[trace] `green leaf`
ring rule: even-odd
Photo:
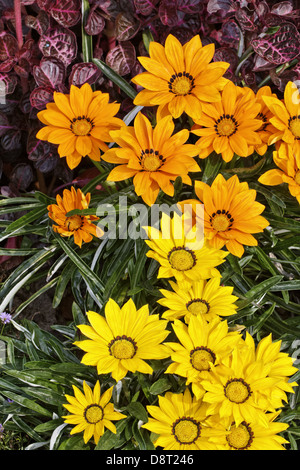
[[[260,301],[262,297],[266,295],[269,291],[271,287],[279,283],[283,276],[277,275],[279,276],[274,276],[270,278],[263,281],[257,285],[253,287],[247,292],[243,296],[243,300],[237,301],[236,304],[237,304],[239,309],[245,308],[247,306],[253,302],[256,304]]]
[[[146,410],[143,405],[139,402],[131,402],[126,408],[126,412],[127,410],[129,414],[135,418],[144,422],[145,424],[148,420],[148,415]]]
[[[116,434],[112,433],[110,430],[106,430],[102,436],[101,437],[96,447],[95,446],[95,450],[109,450],[117,448],[125,442],[124,438],[121,437],[121,434],[124,429],[128,424],[129,421],[127,417],[115,423],[116,429],[117,430]]]
[[[7,227],[0,238],[0,242],[1,241],[13,235],[17,234],[18,230],[38,219],[44,215],[47,211],[45,206],[43,205],[42,207],[40,206],[14,221]]]
[[[103,300],[102,297],[105,287],[100,279],[80,257],[73,248],[71,248],[69,244],[58,235],[54,233],[54,235],[59,244],[64,251],[77,267],[87,284],[91,286],[91,288],[100,300]]]
[[[34,401],[10,391],[6,390],[1,390],[1,394],[8,397],[9,398],[23,407],[33,411],[37,413],[38,414],[49,417],[52,417],[52,412],[51,412],[38,404]]]
[[[152,385],[149,390],[149,392],[153,395],[158,395],[163,393],[168,390],[172,387],[172,385],[168,378],[161,378],[152,384]]]
[[[104,62],[102,60],[93,58],[95,59],[92,60],[101,71],[114,83],[132,99],[133,99],[133,101],[137,94],[137,92],[130,86],[128,82],[119,75],[110,67]]]

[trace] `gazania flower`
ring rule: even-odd
[[[69,432],[72,434],[83,432],[84,443],[87,443],[93,436],[96,445],[103,434],[105,428],[109,429],[111,432],[116,433],[116,426],[111,422],[125,418],[127,416],[114,410],[114,405],[110,401],[112,395],[113,387],[110,388],[101,395],[101,387],[98,380],[93,390],[89,386],[84,380],[83,383],[83,392],[77,387],[73,385],[74,396],[64,395],[69,403],[70,404],[62,404],[71,414],[64,416],[65,422],[76,426]]]
[[[47,207],[48,211],[48,216],[58,225],[53,225],[53,230],[62,236],[67,237],[74,236],[74,243],[81,247],[83,242],[90,242],[94,236],[101,237],[104,233],[100,228],[92,223],[100,218],[92,215],[82,216],[78,214],[71,216],[67,216],[66,214],[71,211],[77,209],[83,210],[88,208],[91,198],[90,193],[84,195],[80,189],[76,191],[73,186],[70,190],[65,189],[63,192],[63,198],[59,195],[56,196],[56,200],[57,204],[52,204]]]
[[[229,356],[237,345],[242,340],[238,332],[228,332],[228,323],[217,318],[208,323],[202,316],[192,316],[188,326],[176,319],[172,325],[179,342],[170,342],[166,343],[173,351],[171,355],[172,362],[165,372],[171,374],[176,374],[187,378],[186,385],[191,383],[193,392],[197,398],[201,398],[204,394],[205,390],[202,386],[202,380],[210,380],[210,373],[212,365],[214,365],[214,369],[217,374],[225,357]]]
[[[158,396],[159,406],[147,406],[147,410],[153,418],[150,417],[147,423],[142,425],[142,427],[154,433],[160,435],[154,442],[155,447],[161,447],[165,450],[216,450],[218,446],[208,441],[209,433],[209,429],[205,427],[206,411],[206,405],[192,396],[187,388],[184,393],[179,394],[168,392],[164,396]]]
[[[142,197],[146,204],[151,205],[155,202],[160,189],[170,196],[174,196],[174,187],[172,182],[180,175],[184,184],[192,184],[188,172],[201,171],[198,165],[193,159],[198,153],[197,146],[190,144],[185,144],[189,137],[189,130],[183,129],[172,136],[175,126],[170,115],[158,120],[157,124],[153,130],[150,121],[140,112],[135,119],[133,127],[123,127],[119,130],[111,132],[111,137],[121,148],[112,148],[103,155],[102,159],[108,162],[120,164],[109,173],[108,181],[118,181],[133,177],[133,181],[137,195]]]
[[[244,249],[243,245],[256,246],[258,242],[252,235],[263,231],[270,223],[260,215],[263,211],[265,206],[256,201],[256,191],[249,188],[247,182],[240,182],[236,174],[227,180],[220,174],[218,174],[211,186],[201,181],[195,181],[195,192],[201,203],[204,203],[204,233],[209,242],[212,247],[220,249],[224,246],[234,255],[240,257],[244,254]],[[193,216],[196,212],[196,208],[197,200],[187,200],[180,202],[180,206],[189,208],[189,205],[193,206]]]
[[[222,366],[222,373],[218,373],[217,368],[212,367],[209,380],[204,380],[200,383],[206,392],[203,397],[203,401],[209,403],[207,413],[211,415],[218,414],[221,419],[225,419],[234,422],[237,427],[243,422],[257,422],[263,426],[268,427],[269,422],[265,415],[267,411],[274,412],[277,400],[266,394],[274,385],[279,382],[278,378],[268,376],[269,368],[261,361],[254,361],[251,348],[243,348],[242,352],[240,348],[235,348],[230,356],[224,359]],[[229,365],[227,369],[225,364],[228,360]]]
[[[270,137],[276,133],[276,128],[271,124],[270,120],[273,116],[273,114],[267,106],[264,101],[263,97],[277,97],[275,93],[272,93],[270,86],[265,86],[258,89],[256,96],[256,101],[261,105],[261,109],[256,119],[260,119],[262,122],[262,126],[256,131],[261,139],[262,143],[255,145],[255,151],[261,156],[265,154],[268,148]]]
[[[258,181],[262,184],[272,186],[279,185],[283,183],[287,183],[290,194],[294,197],[295,196],[300,205],[300,154],[297,155],[293,153],[292,147],[286,144],[281,144],[278,150],[273,152],[273,158],[275,165],[279,168],[269,170],[259,177]]]
[[[98,374],[104,374],[111,373],[113,378],[117,381],[121,380],[129,371],[134,372],[138,371],[147,374],[151,374],[153,370],[151,366],[144,361],[151,359],[162,359],[169,356],[169,349],[160,343],[166,338],[169,333],[165,328],[168,321],[160,320],[158,315],[149,315],[148,304],[137,310],[131,298],[121,309],[116,302],[110,299],[105,306],[105,318],[98,314],[91,311],[87,312],[87,316],[91,326],[87,325],[79,325],[78,327],[83,334],[89,339],[73,343],[86,352],[81,362],[87,365],[97,366]]]
[[[184,317],[184,322],[189,323],[191,316],[202,316],[206,321],[210,321],[221,316],[229,316],[235,314],[237,307],[234,303],[239,297],[232,295],[233,287],[229,286],[220,286],[220,278],[214,278],[207,280],[201,280],[194,282],[181,281],[177,283],[169,281],[173,291],[162,289],[160,291],[164,297],[158,300],[158,303],[169,309],[163,313],[162,317],[172,321]]]
[[[58,151],[60,157],[66,157],[67,164],[72,169],[78,166],[81,161],[82,157],[88,156],[93,160],[100,161],[100,150],[105,151],[109,149],[105,142],[112,142],[109,131],[120,128],[125,123],[120,119],[116,118],[115,116],[119,109],[120,105],[116,103],[109,103],[109,94],[98,91],[93,92],[91,86],[86,83],[80,89],[71,84],[70,94],[66,95],[58,92],[54,92],[54,103],[48,103],[45,110],[39,112],[37,116],[42,123],[47,125],[38,131],[36,138],[46,140],[54,144],[59,144]]]
[[[257,118],[262,106],[256,100],[255,94],[248,88],[241,89],[229,81],[221,92],[222,98],[220,102],[203,104],[203,115],[199,118],[195,119],[195,123],[191,130],[195,134],[201,138],[196,142],[200,150],[199,157],[204,159],[214,151],[218,154],[220,154],[225,162],[230,162],[235,154],[240,157],[246,157],[253,153],[254,146],[261,144],[261,139],[257,131],[262,127],[262,120]]]
[[[270,119],[271,124],[276,128],[276,132],[269,137],[269,145],[276,143],[276,149],[283,142],[291,146],[293,153],[300,159],[300,95],[295,83],[290,81],[287,84],[285,88],[283,101],[282,101],[276,97],[266,96],[262,98],[273,115]]]
[[[253,360],[261,361],[265,366],[269,368],[268,373],[268,377],[277,379],[277,383],[268,391],[263,392],[268,396],[272,398],[272,402],[277,401],[276,408],[283,407],[284,403],[288,401],[286,393],[295,393],[293,388],[299,385],[295,382],[290,382],[289,377],[298,372],[298,367],[293,366],[294,358],[290,357],[287,353],[280,351],[282,341],[272,341],[272,333],[262,339],[256,347],[253,337],[247,332],[244,345],[251,350],[252,354]],[[244,349],[240,350],[242,354]]]
[[[268,421],[268,427],[263,426],[259,423],[255,421],[249,422],[244,421],[238,425],[221,421],[214,416],[208,419],[207,422],[211,427],[210,440],[218,445],[222,445],[224,450],[285,450],[284,444],[288,444],[288,441],[278,434],[288,429],[289,424],[275,421],[280,412],[275,413],[266,413],[265,417]]]
[[[149,49],[149,57],[138,57],[139,61],[146,71],[132,78],[133,83],[141,86],[145,89],[140,91],[133,102],[137,105],[152,106],[159,105],[159,109],[163,107],[175,118],[177,118],[185,111],[192,119],[201,117],[201,107],[204,102],[215,102],[220,101],[219,92],[228,81],[222,77],[230,65],[224,62],[212,62],[215,50],[214,44],[210,44],[203,47],[199,35],[195,36],[183,46],[173,35],[169,34],[163,47],[159,42],[150,42]]]
[[[207,279],[213,277],[220,277],[220,272],[215,268],[223,262],[228,253],[224,251],[210,247],[205,240],[201,239],[197,240],[197,229],[194,238],[188,234],[192,232],[185,232],[184,218],[175,213],[172,219],[164,212],[161,220],[161,232],[153,227],[144,227],[150,240],[144,240],[151,249],[145,255],[156,260],[160,265],[157,278],[175,277],[177,281],[196,281],[202,279]]]

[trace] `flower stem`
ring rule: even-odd
[[[15,25],[16,33],[18,44],[19,49],[21,49],[23,45],[23,40],[22,25],[21,6],[21,0],[14,0],[14,7],[15,21]]]

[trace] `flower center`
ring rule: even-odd
[[[228,137],[232,135],[237,131],[238,125],[238,124],[236,120],[233,115],[228,115],[223,114],[216,122],[215,126],[215,130],[218,136],[226,136]]]
[[[231,216],[231,214],[223,209],[224,210],[217,210],[217,212],[212,214],[210,218],[210,221],[212,228],[218,232],[224,232],[222,231],[230,230],[234,221],[234,220]]]
[[[169,91],[176,95],[180,95],[183,96],[191,93],[192,89],[195,87],[194,83],[194,79],[192,75],[184,71],[177,74],[173,74],[168,83],[169,89]]]
[[[208,313],[210,307],[209,305],[205,300],[197,298],[199,299],[194,299],[188,302],[186,305],[187,310],[194,315],[200,315]]]
[[[169,252],[168,257],[168,259],[170,264],[172,268],[177,270],[180,271],[185,271],[191,269],[196,263],[196,257],[193,251],[188,249],[184,247],[175,247]]]
[[[102,420],[103,418],[103,410],[101,406],[97,404],[92,404],[85,408],[84,413],[84,417],[86,421],[90,424],[95,424]]]
[[[132,338],[128,337],[125,335],[121,336],[118,336],[111,341],[108,346],[110,354],[116,358],[117,359],[129,359],[133,358],[136,353],[137,349],[137,347],[136,343]]]
[[[188,417],[183,417],[175,421],[172,426],[172,433],[177,442],[181,444],[191,444],[195,442],[199,438],[201,431],[201,427],[200,423],[192,418]]]
[[[206,370],[206,371],[210,370],[210,363],[214,363],[216,358],[215,354],[208,348],[201,346],[202,347],[197,347],[193,350],[190,353],[190,361],[192,365],[196,370],[201,371]]]
[[[257,115],[257,119],[262,120],[263,122],[261,126],[257,131],[257,132],[261,131],[260,132],[265,130],[267,128],[268,124],[268,120],[266,115],[265,115],[261,112]]]
[[[238,403],[238,404],[243,403],[250,397],[251,391],[249,385],[242,379],[233,379],[228,381],[224,387],[224,391],[225,395],[231,402]]]
[[[294,116],[289,119],[289,127],[294,136],[297,140],[300,139],[300,115],[296,116]]]
[[[253,441],[253,433],[250,427],[244,422],[243,422],[237,427],[232,427],[231,432],[226,437],[228,443],[232,448],[240,450],[245,450],[250,446]]]
[[[65,224],[68,230],[71,231],[75,231],[79,229],[82,225],[83,219],[82,217],[78,215],[74,215],[74,216],[67,217]]]
[[[165,161],[165,158],[157,151],[153,149],[146,149],[141,151],[141,156],[137,158],[139,158],[139,162],[142,167],[145,171],[155,171],[159,169]]]
[[[80,116],[78,117],[73,119],[71,122],[70,128],[75,135],[80,136],[90,135],[90,132],[94,126],[92,121],[84,116]]]
[[[298,170],[295,175],[294,179],[297,184],[300,185],[300,170]]]

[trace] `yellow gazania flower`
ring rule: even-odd
[[[116,434],[116,428],[112,421],[120,420],[127,417],[123,414],[114,410],[114,405],[110,401],[112,395],[113,387],[111,387],[101,395],[101,387],[98,380],[93,390],[89,386],[84,380],[83,383],[83,392],[77,387],[73,385],[74,395],[76,396],[64,395],[69,403],[70,404],[62,404],[71,414],[64,416],[65,422],[76,426],[69,432],[72,434],[83,432],[84,443],[87,443],[93,436],[96,445],[103,434],[106,427],[108,429],[112,432]]]
[[[268,377],[275,378],[277,382],[269,391],[265,390],[265,394],[272,399],[272,403],[276,403],[276,409],[281,407],[285,404],[283,403],[288,401],[286,393],[295,393],[293,388],[299,385],[295,382],[290,382],[289,377],[298,372],[298,368],[292,365],[295,359],[280,350],[282,342],[281,340],[276,341],[272,341],[272,333],[265,337],[255,346],[253,337],[247,332],[244,343],[246,347],[250,349],[252,353],[253,360],[260,361],[267,367],[269,368],[268,373]],[[243,354],[244,349],[241,342],[241,354]]]
[[[170,342],[166,343],[173,351],[171,355],[172,362],[164,373],[171,374],[176,374],[186,378],[186,385],[192,384],[192,388],[193,392],[198,399],[203,397],[205,390],[202,386],[202,380],[210,380],[211,367],[214,366],[214,370],[217,374],[224,359],[229,356],[237,345],[241,340],[241,335],[237,332],[228,332],[228,323],[217,318],[208,323],[202,316],[192,316],[188,326],[183,323],[179,320],[175,320],[172,325],[179,342]]]
[[[109,131],[120,128],[125,123],[120,119],[114,117],[119,110],[120,104],[114,103],[109,103],[109,94],[98,91],[93,92],[91,86],[86,83],[81,88],[71,85],[69,95],[57,92],[53,93],[54,103],[48,103],[45,110],[39,112],[37,116],[42,123],[47,125],[38,131],[36,138],[46,140],[54,144],[59,144],[58,151],[60,157],[66,157],[67,164],[72,169],[78,166],[81,161],[82,157],[88,156],[93,160],[100,161],[100,150],[105,151],[109,149],[105,142],[112,142]]]
[[[294,154],[300,159],[300,95],[295,83],[290,81],[286,85],[284,93],[284,98],[282,101],[276,97],[262,97],[265,103],[272,113],[274,115],[270,119],[271,124],[276,128],[276,132],[269,137],[269,145],[276,143],[276,149],[283,142],[291,146]]]
[[[229,286],[220,286],[221,278],[214,278],[207,280],[201,280],[190,283],[186,281],[177,282],[177,284],[172,281],[169,282],[174,292],[164,289],[160,290],[164,297],[158,300],[158,303],[169,309],[163,313],[162,317],[172,321],[184,317],[184,322],[189,323],[191,317],[196,316],[202,316],[206,321],[210,321],[221,316],[229,316],[236,313],[237,305],[233,304],[239,297],[232,295],[233,287]]]
[[[203,113],[201,117],[196,119],[191,131],[201,138],[196,143],[199,147],[200,152],[198,157],[205,158],[214,151],[218,154],[220,154],[225,162],[230,162],[235,154],[240,157],[246,157],[253,153],[254,146],[261,144],[261,139],[257,131],[262,126],[262,120],[257,118],[258,115],[261,110],[261,105],[256,101],[256,97],[251,89],[247,88],[242,89],[236,86],[233,82],[229,81],[221,92],[222,98],[220,102],[203,105]]]
[[[162,359],[169,356],[169,349],[160,343],[166,338],[169,333],[166,329],[167,321],[160,320],[158,315],[149,315],[148,304],[137,310],[131,298],[121,309],[116,302],[110,299],[105,306],[105,318],[98,314],[91,311],[87,312],[87,316],[91,326],[87,325],[79,325],[78,327],[83,335],[90,339],[75,342],[74,344],[86,352],[81,361],[83,364],[95,366],[97,367],[98,374],[104,374],[111,373],[113,378],[117,381],[121,380],[129,371],[134,372],[138,371],[147,374],[151,374],[154,369],[144,360],[157,359]]]
[[[261,139],[262,143],[254,146],[255,150],[259,155],[263,156],[266,152],[268,148],[270,137],[276,132],[276,128],[271,124],[270,119],[274,116],[270,110],[265,103],[263,97],[277,97],[275,93],[272,93],[270,86],[264,86],[259,89],[256,94],[256,101],[261,105],[261,109],[256,119],[262,120],[262,126],[256,131]]]
[[[273,152],[273,158],[275,165],[279,168],[269,170],[259,177],[258,181],[263,184],[272,186],[279,185],[283,183],[287,183],[290,194],[294,197],[295,196],[300,205],[300,154],[297,155],[293,153],[292,147],[284,143],[280,145],[278,150]]]
[[[158,120],[157,124],[154,129],[148,119],[141,112],[135,117],[134,127],[123,127],[119,130],[111,132],[111,137],[121,148],[112,148],[103,155],[102,159],[108,162],[120,164],[110,172],[107,181],[118,181],[133,177],[133,181],[137,195],[142,197],[145,203],[150,206],[154,204],[160,189],[170,196],[174,196],[174,185],[170,182],[175,180],[180,175],[184,184],[193,184],[187,173],[201,171],[193,157],[197,156],[198,150],[196,146],[191,144],[185,144],[189,137],[189,131],[185,128],[173,135],[175,126],[170,115]]]
[[[99,218],[93,215],[83,216],[80,215],[66,216],[67,213],[75,209],[81,209],[79,210],[87,209],[89,205],[91,196],[88,192],[85,196],[79,188],[77,192],[73,186],[70,190],[65,189],[63,192],[63,198],[59,195],[56,196],[56,200],[57,204],[52,204],[47,207],[49,212],[48,215],[57,225],[53,225],[53,230],[61,235],[65,237],[74,236],[74,243],[81,247],[83,242],[90,242],[94,236],[100,238],[104,233],[100,228],[93,224],[93,221],[99,220]]]
[[[243,245],[256,246],[258,243],[252,234],[262,232],[270,223],[260,215],[264,211],[265,206],[255,200],[256,196],[256,190],[250,189],[247,182],[240,182],[236,174],[227,180],[219,173],[211,185],[212,186],[200,181],[195,181],[195,192],[201,203],[204,203],[204,233],[209,243],[212,247],[220,249],[224,246],[234,255],[240,257],[244,254],[244,249]],[[195,218],[196,206],[200,202],[196,200],[186,200],[180,202],[180,207],[193,207],[192,212]]]
[[[161,231],[153,227],[144,227],[148,236],[149,240],[145,240],[150,249],[145,255],[156,260],[160,265],[157,278],[175,277],[177,281],[187,280],[188,281],[196,281],[202,279],[207,279],[213,277],[220,277],[220,272],[215,268],[223,262],[228,253],[219,249],[211,248],[205,240],[201,239],[197,240],[197,229],[194,239],[190,234],[192,231],[185,233],[185,227],[184,218],[176,213],[172,218],[163,212],[161,220]]]
[[[278,383],[280,379],[268,376],[269,368],[263,361],[253,359],[251,348],[245,348],[241,351],[239,347],[233,350],[231,355],[224,359],[222,366],[222,373],[218,373],[217,367],[212,366],[209,380],[204,380],[200,383],[206,392],[203,397],[203,401],[209,403],[207,413],[211,415],[219,415],[220,419],[226,419],[234,423],[237,427],[243,422],[259,422],[263,427],[268,427],[269,422],[266,416],[266,411],[274,412],[277,404],[277,399],[266,394]],[[228,361],[229,367],[224,363]]]
[[[149,46],[149,57],[139,57],[138,59],[146,71],[132,78],[133,83],[141,86],[145,89],[140,91],[133,102],[137,105],[150,106],[159,105],[159,108],[164,108],[176,119],[185,111],[192,119],[201,117],[201,110],[203,102],[216,102],[220,100],[219,92],[228,81],[222,77],[230,65],[224,62],[214,62],[210,63],[213,58],[215,50],[214,44],[210,44],[203,47],[199,35],[195,36],[183,46],[173,35],[169,34],[163,47],[160,43],[152,41]]]
[[[183,393],[176,394],[168,391],[164,396],[158,396],[159,406],[147,405],[147,410],[153,418],[150,417],[147,423],[142,425],[142,427],[160,436],[154,442],[155,447],[161,447],[165,450],[217,450],[217,446],[208,440],[210,429],[205,426],[206,412],[206,405],[192,396],[187,388]]]
[[[286,423],[274,421],[280,413],[281,411],[273,413],[266,413],[265,417],[268,421],[268,427],[266,428],[256,421],[248,422],[244,421],[237,426],[231,422],[221,421],[214,416],[207,419],[207,423],[211,426],[210,440],[219,446],[223,446],[223,450],[285,450],[284,444],[290,443],[284,438],[278,434],[286,430],[290,426]]]

